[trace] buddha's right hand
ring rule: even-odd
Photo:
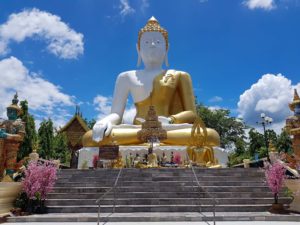
[[[109,121],[105,120],[101,120],[97,122],[96,123],[93,127],[93,133],[92,137],[94,141],[99,142],[103,140],[104,136],[108,136],[111,132],[112,128],[112,123]]]

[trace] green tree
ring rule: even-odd
[[[254,153],[259,153],[259,149],[265,146],[265,142],[263,134],[259,133],[256,129],[252,128],[249,132],[249,145],[248,149],[251,157],[252,157],[256,154]]]
[[[247,128],[245,124],[242,120],[230,116],[230,110],[225,109],[211,110],[207,107],[202,104],[197,104],[197,112],[200,117],[204,122],[207,127],[215,129],[219,133],[221,141],[221,147],[225,148],[226,147],[234,144],[239,146],[239,151],[242,151],[241,145],[245,144],[243,140],[245,139],[245,129]]]
[[[96,122],[96,121],[94,118],[90,120],[84,119],[84,120],[86,123],[89,129],[92,129],[94,125]]]
[[[291,153],[293,151],[292,146],[292,141],[290,136],[284,129],[278,136],[276,144],[276,149],[280,152],[282,151],[287,153]]]
[[[56,134],[53,139],[53,158],[58,159],[59,159],[61,163],[69,163],[70,159],[70,152],[68,148],[67,142],[67,138],[65,134],[66,133],[62,133],[55,131]]]
[[[17,158],[20,160],[27,156],[31,153],[33,149],[33,145],[37,140],[37,135],[35,127],[35,122],[34,118],[28,111],[28,102],[25,100],[20,102],[21,110],[22,108],[22,113],[20,117],[23,122],[25,123],[25,134],[24,139],[20,147]]]
[[[54,134],[53,123],[51,119],[50,118],[47,120],[43,120],[40,125],[40,127],[38,131],[39,143],[39,154],[41,158],[46,159],[50,159],[54,157],[55,155],[53,148]]]
[[[273,130],[268,129],[267,131],[266,129],[266,136],[268,144],[270,144],[272,142],[274,144],[278,143],[277,142],[277,135],[275,131]]]

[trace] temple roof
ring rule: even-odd
[[[78,122],[85,131],[89,131],[90,130],[87,125],[85,121],[83,119],[79,114],[75,114],[67,124],[62,128],[61,128],[59,132],[63,132],[67,130],[68,130],[69,127],[77,120]]]

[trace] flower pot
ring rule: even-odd
[[[0,214],[8,213],[13,207],[13,204],[18,195],[22,188],[22,187],[21,183],[17,182],[0,182]]]
[[[276,214],[281,214],[285,213],[284,207],[282,203],[274,203],[269,210],[269,212]]]
[[[27,207],[26,211],[31,214],[43,214],[47,213],[47,210],[44,204],[44,201],[42,200],[29,200],[29,203]]]

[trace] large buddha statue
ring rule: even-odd
[[[161,144],[170,145],[187,145],[192,141],[192,137],[191,133],[193,124],[197,116],[192,84],[190,75],[185,72],[172,69],[163,69],[164,62],[168,67],[168,59],[167,55],[169,47],[167,30],[163,29],[153,16],[139,32],[137,45],[138,59],[138,66],[143,62],[144,68],[140,70],[134,70],[123,72],[119,75],[116,82],[111,110],[111,113],[99,121],[97,121],[92,130],[87,132],[83,138],[83,147],[95,147],[112,143],[116,143],[119,145],[134,145],[143,144],[137,137],[137,133],[141,128],[140,124],[144,121],[150,105],[154,106],[160,122],[165,130],[167,130],[167,139],[163,140]],[[129,93],[132,97],[136,108],[136,114],[133,125],[123,125],[121,124],[127,100]],[[215,130],[207,128],[207,137],[204,146],[208,147],[219,146],[220,142],[220,138],[218,134]]]

